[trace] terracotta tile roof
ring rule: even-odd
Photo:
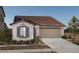
[[[14,23],[16,23],[22,21],[26,21],[27,23],[27,21],[35,24],[42,25],[52,25],[57,27],[62,26],[66,26],[52,17],[48,16],[15,16],[13,24]]]

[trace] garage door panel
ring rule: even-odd
[[[45,38],[55,38],[60,37],[60,34],[61,30],[59,29],[40,29],[40,37]]]

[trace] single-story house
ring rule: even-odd
[[[14,41],[15,40],[29,40],[35,38],[33,37],[38,37],[39,36],[41,38],[58,38],[62,36],[63,34],[64,36],[64,29],[63,29],[65,25],[58,21],[52,17],[48,16],[15,16],[13,23],[11,23],[12,29],[12,33]]]

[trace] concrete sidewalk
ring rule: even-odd
[[[61,53],[79,53],[79,45],[74,44],[64,39],[58,38],[42,38],[43,42],[45,43],[53,49],[53,51],[55,51]]]
[[[17,50],[0,50],[0,53],[55,53],[51,50],[53,49],[21,49]]]

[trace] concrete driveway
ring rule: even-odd
[[[49,45],[52,49],[54,51],[61,53],[79,53],[79,45],[74,44],[64,39],[58,38],[42,38],[42,40],[45,44]]]

